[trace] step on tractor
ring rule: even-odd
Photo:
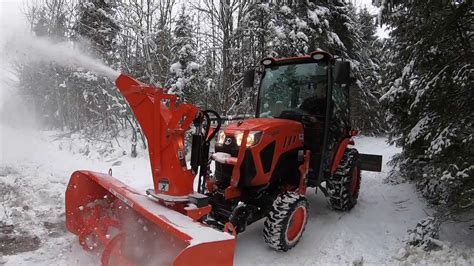
[[[351,128],[349,102],[350,64],[322,51],[315,51],[309,55],[282,59],[264,58],[260,66],[244,73],[244,87],[254,87],[255,72],[260,74],[255,118],[237,120],[224,127],[219,114],[211,110],[201,110],[192,104],[180,103],[176,95],[167,94],[164,89],[149,86],[123,74],[117,78],[116,85],[136,117],[147,140],[154,188],[141,192],[112,177],[111,170],[106,174],[89,171],[77,171],[72,174],[66,193],[66,222],[68,230],[78,236],[79,242],[85,249],[101,252],[101,265],[233,265],[237,235],[245,231],[250,224],[263,219],[263,239],[272,248],[279,251],[287,251],[294,247],[302,237],[310,212],[305,194],[308,188],[315,188],[326,195],[332,208],[338,211],[348,211],[356,205],[361,183],[361,171],[381,171],[381,156],[359,153],[353,146],[357,131]],[[192,132],[189,152],[185,144],[187,132]]]

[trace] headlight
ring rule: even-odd
[[[249,147],[258,144],[261,138],[262,134],[262,132],[260,131],[253,131],[249,133],[247,139],[246,147]],[[240,146],[242,142],[243,134],[243,132],[240,132],[235,135],[237,145]]]
[[[225,139],[225,135],[224,131],[221,130],[218,134],[217,143],[219,144],[223,144]]]

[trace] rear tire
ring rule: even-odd
[[[358,160],[359,154],[356,149],[346,149],[343,157],[335,172],[326,183],[326,187],[330,198],[330,202],[333,209],[341,211],[347,211],[352,209],[356,205],[359,194],[361,180],[360,169]]]
[[[264,229],[263,233],[265,242],[273,249],[281,251],[287,251],[295,246],[299,241],[305,229],[308,216],[308,200],[303,196],[294,192],[285,192],[277,197],[273,204],[272,208],[267,217],[264,223]]]

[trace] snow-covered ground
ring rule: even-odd
[[[64,226],[64,194],[70,174],[75,170],[84,169],[105,172],[112,168],[114,176],[142,191],[152,185],[147,153],[141,149],[138,158],[131,158],[128,152],[130,148],[122,139],[106,141],[115,143],[112,150],[107,143],[94,140],[86,140],[76,135],[62,137],[56,132],[39,132],[34,130],[20,129],[0,125],[0,248],[5,254],[0,254],[0,264],[13,265],[99,265],[99,257],[81,249],[75,236],[67,232]],[[305,233],[297,247],[286,253],[276,252],[267,247],[262,238],[263,223],[259,222],[252,225],[242,234],[238,236],[235,265],[283,264],[288,265],[351,264],[355,263],[380,264],[418,263],[427,264],[448,262],[473,263],[472,254],[465,251],[447,248],[445,252],[438,255],[416,250],[407,258],[398,258],[408,229],[412,228],[430,211],[418,197],[412,184],[393,185],[383,182],[390,168],[384,164],[383,173],[363,172],[361,192],[358,204],[352,211],[345,213],[332,211],[322,194],[315,195],[313,190],[308,191],[310,206],[310,216]],[[356,141],[359,152],[383,154],[385,163],[399,150],[392,146],[388,146],[383,138],[358,137]],[[450,260],[433,260],[437,256]],[[122,143],[120,148],[116,143]]]
[[[414,187],[410,184],[391,185],[384,182],[389,168],[385,164],[382,173],[363,172],[360,196],[356,208],[346,213],[332,211],[322,193],[315,195],[313,190],[308,191],[308,196],[310,203],[310,217],[303,237],[296,248],[287,253],[280,253],[269,250],[261,240],[262,223],[252,225],[245,234],[239,237],[237,251],[236,264],[243,265],[250,263],[261,264],[290,264],[307,265],[336,264],[350,264],[361,261],[371,264],[379,264],[395,263],[393,256],[401,246],[407,230],[415,225],[417,221],[426,216],[423,210],[425,206],[415,193]],[[383,155],[383,162],[386,164],[390,157],[397,152],[396,148],[385,143],[385,139],[379,138],[359,137],[356,141],[356,145],[361,153],[374,153]]]

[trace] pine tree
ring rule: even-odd
[[[193,104],[202,105],[204,101],[201,96],[205,89],[205,85],[199,74],[200,65],[197,62],[197,58],[195,53],[196,49],[195,38],[194,40],[192,21],[191,17],[186,13],[185,8],[182,8],[181,12],[176,22],[176,25],[174,31],[174,42],[172,51],[175,56],[173,62],[170,67],[170,73],[171,77],[169,81],[169,92],[172,93],[177,94],[183,102],[192,102]]]
[[[373,52],[379,44],[375,39],[375,26],[373,17],[361,17],[369,14],[358,15],[353,5],[341,0],[327,1],[257,1],[249,6],[241,28],[237,30],[243,38],[242,53],[247,60],[242,60],[242,65],[255,65],[264,57],[268,56],[279,57],[286,57],[304,55],[318,49],[322,49],[351,62],[353,74],[357,81],[351,86],[351,101],[354,126],[366,134],[383,132],[381,108],[378,101],[379,85],[378,63]]]
[[[113,2],[104,0],[88,0],[80,3],[78,13],[78,20],[74,26],[74,30],[77,39],[87,41],[90,45],[93,53],[100,57],[106,64],[111,65],[116,62],[115,54],[116,50],[116,40],[117,34],[120,29],[114,17],[114,7]]]
[[[295,4],[290,6],[286,5],[278,6],[279,5],[274,6],[276,16],[273,30],[277,38],[273,46],[273,51],[275,51],[277,56],[283,57],[304,55],[310,53],[310,36],[314,35],[313,28],[309,27],[307,13],[306,15],[307,7],[302,4]]]
[[[242,65],[252,65],[258,62],[263,58],[272,55],[271,42],[275,37],[273,33],[274,21],[274,11],[268,3],[261,3],[257,2],[251,4],[246,11],[244,16],[237,31],[238,38],[240,38],[242,42],[241,52],[242,56]]]
[[[356,127],[366,134],[381,134],[385,133],[387,128],[384,122],[384,113],[378,99],[381,97],[381,70],[380,68],[383,63],[380,59],[382,56],[382,41],[376,37],[376,19],[375,15],[371,15],[366,9],[362,9],[355,19],[359,28],[360,36],[359,40],[358,57],[360,61],[359,69],[360,73],[357,84],[360,88],[352,92],[352,111],[353,121]]]
[[[351,107],[352,123],[354,127],[362,131],[363,134],[375,134],[383,132],[382,112],[377,97],[374,96],[377,72],[378,65],[373,59],[373,55],[371,51],[375,50],[374,41],[375,26],[372,21],[362,21],[361,17],[357,15],[355,8],[352,4],[342,0],[335,0],[327,3],[316,1],[309,6],[308,13],[309,24],[314,33],[309,48],[314,49],[320,48],[327,51],[351,63],[352,74],[356,80],[351,86],[350,97],[351,95]],[[367,31],[368,26],[372,27],[371,31]]]
[[[79,127],[86,124],[91,133],[104,131],[117,133],[120,114],[127,106],[123,103],[116,105],[120,98],[114,84],[109,80],[85,69],[77,68],[69,77],[65,86],[69,88],[73,88],[76,98],[74,102],[82,117],[76,119],[84,122],[79,122]],[[87,43],[86,48],[87,52],[93,54],[101,59],[108,65],[117,67],[118,63],[116,38],[120,29],[114,17],[115,13],[115,6],[112,2],[104,0],[87,0],[79,4],[78,13],[78,17],[73,28],[73,35],[75,40]]]
[[[238,61],[233,66],[233,70],[234,76],[241,78],[245,71],[258,65],[261,60],[266,57],[270,57],[275,55],[273,48],[273,42],[276,36],[274,35],[275,11],[270,4],[257,1],[250,1],[249,5],[242,10],[242,18],[238,25],[235,35],[235,40],[234,57]],[[236,88],[232,89],[236,98],[228,113],[230,115],[234,115],[253,114],[257,95],[257,91],[252,89],[243,88],[241,83],[237,81]]]
[[[397,159],[401,175],[417,180],[422,193],[435,203],[455,204],[464,209],[474,207],[474,169],[473,142],[474,138],[473,79],[473,59],[471,33],[468,25],[472,25],[472,5],[467,1],[387,1],[384,7],[384,19],[392,28],[391,61],[388,68],[387,78],[384,82],[386,93],[382,99],[389,112],[388,119],[390,126],[390,140],[404,149]]]

